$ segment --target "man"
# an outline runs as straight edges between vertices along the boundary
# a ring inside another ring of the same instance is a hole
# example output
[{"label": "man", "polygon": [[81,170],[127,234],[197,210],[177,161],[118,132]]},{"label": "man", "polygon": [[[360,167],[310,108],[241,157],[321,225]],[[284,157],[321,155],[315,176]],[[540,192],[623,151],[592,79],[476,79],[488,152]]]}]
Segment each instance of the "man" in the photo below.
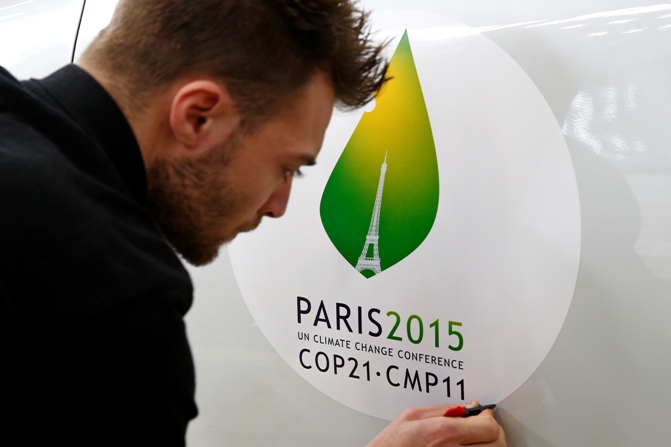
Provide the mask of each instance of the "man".
[{"label": "man", "polygon": [[[68,66],[46,78],[19,83],[4,71],[0,76],[0,190],[2,195],[0,303],[3,351],[3,437],[25,446],[61,442],[70,445],[183,445],[187,422],[196,416],[192,362],[182,320],[191,303],[193,286],[170,245],[188,262],[200,266],[216,258],[219,247],[240,232],[254,229],[264,217],[282,217],[293,180],[303,166],[315,163],[334,104],[355,108],[369,101],[385,80],[385,65],[380,56],[381,49],[369,40],[365,15],[345,0],[121,0],[110,25],[100,33],[76,66]],[[370,446],[505,446],[504,435],[490,410],[468,420],[441,417],[447,406],[408,410],[371,442]]]}]

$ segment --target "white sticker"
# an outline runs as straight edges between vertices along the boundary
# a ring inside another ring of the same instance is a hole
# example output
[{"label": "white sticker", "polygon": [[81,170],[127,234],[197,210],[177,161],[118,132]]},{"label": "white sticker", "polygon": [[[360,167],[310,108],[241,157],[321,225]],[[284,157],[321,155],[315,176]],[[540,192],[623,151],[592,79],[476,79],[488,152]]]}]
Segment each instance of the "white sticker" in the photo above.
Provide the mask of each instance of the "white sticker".
[{"label": "white sticker", "polygon": [[368,112],[335,113],[317,166],[307,169],[305,178],[295,182],[288,211],[282,219],[265,221],[257,231],[239,236],[229,249],[239,288],[257,324],[276,350],[303,378],[333,399],[369,415],[391,420],[407,407],[478,400],[485,404],[500,402],[524,383],[548,354],[563,324],[572,299],[580,256],[580,209],[574,171],[562,133],[546,101],[524,71],[501,48],[471,28],[442,16],[416,11],[392,11],[374,15],[380,39],[389,36],[390,73],[394,77]]}]

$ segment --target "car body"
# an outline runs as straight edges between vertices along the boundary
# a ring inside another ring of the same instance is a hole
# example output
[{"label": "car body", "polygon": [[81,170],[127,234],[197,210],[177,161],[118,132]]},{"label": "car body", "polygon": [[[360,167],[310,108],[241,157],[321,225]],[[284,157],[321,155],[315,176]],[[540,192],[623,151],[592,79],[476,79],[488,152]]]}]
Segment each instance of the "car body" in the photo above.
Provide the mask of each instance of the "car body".
[{"label": "car body", "polygon": [[[489,0],[455,1],[370,1],[361,4],[376,11],[405,10],[448,17],[475,30],[501,49],[520,67],[541,93],[564,136],[573,167],[580,206],[580,258],[571,305],[551,350],[527,380],[498,404],[498,416],[506,431],[510,445],[537,447],[664,445],[671,436],[669,425],[665,423],[671,392],[667,377],[671,371],[671,205],[671,23],[671,4],[641,0],[537,2],[524,0],[503,3]],[[190,269],[196,288],[195,305],[186,318],[197,369],[197,399],[201,415],[190,425],[188,439],[190,446],[229,445],[364,445],[388,422],[356,411],[330,398],[298,376],[262,334],[239,289],[226,248],[216,262],[202,269]],[[98,31],[109,22],[116,0],[5,0],[0,3],[0,63],[20,78],[40,77],[77,58]]]}]

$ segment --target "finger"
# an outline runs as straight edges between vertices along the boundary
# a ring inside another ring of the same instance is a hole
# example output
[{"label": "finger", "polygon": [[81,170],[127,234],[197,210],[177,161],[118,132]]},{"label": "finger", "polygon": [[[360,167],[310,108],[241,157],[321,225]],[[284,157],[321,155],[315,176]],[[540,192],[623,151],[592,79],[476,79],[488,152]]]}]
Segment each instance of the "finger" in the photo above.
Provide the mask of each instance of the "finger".
[{"label": "finger", "polygon": [[[462,405],[456,404],[441,404],[441,405],[422,407],[407,409],[401,416],[401,418],[407,420],[419,420],[434,417],[442,417],[448,409]],[[466,407],[474,407],[480,404],[478,401],[473,401],[466,405]]]},{"label": "finger", "polygon": [[402,419],[411,421],[415,420],[419,420],[431,418],[436,417],[442,417],[447,410],[459,406],[452,404],[441,404],[441,405],[422,407],[415,408],[411,408],[405,411],[401,416]]},{"label": "finger", "polygon": [[507,447],[507,444],[504,429],[499,425],[499,436],[495,441],[486,443],[466,444],[469,447]]},{"label": "finger", "polygon": [[502,431],[501,427],[495,419],[493,411],[489,409],[484,411],[479,415],[464,419],[465,423],[464,430],[461,434],[461,441],[462,445],[482,444],[495,443],[499,438]]},{"label": "finger", "polygon": [[500,435],[500,427],[494,418],[492,410],[486,410],[479,415],[467,418],[446,418],[442,417],[428,418],[422,422],[422,429],[426,434],[428,439],[434,440],[436,445],[441,445],[456,441],[461,445],[482,444],[492,443],[497,440]]}]

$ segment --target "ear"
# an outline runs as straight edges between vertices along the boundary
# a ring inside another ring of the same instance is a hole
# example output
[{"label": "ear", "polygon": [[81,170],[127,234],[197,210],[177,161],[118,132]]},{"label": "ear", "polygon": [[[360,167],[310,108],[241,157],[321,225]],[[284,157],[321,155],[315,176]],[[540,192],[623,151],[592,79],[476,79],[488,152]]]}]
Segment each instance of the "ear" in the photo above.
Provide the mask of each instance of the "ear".
[{"label": "ear", "polygon": [[196,80],[183,85],[174,95],[170,112],[170,127],[175,138],[179,144],[180,150],[191,156],[198,156],[215,145],[224,141],[229,138],[240,122],[240,116],[228,91],[222,84],[209,80]]}]

